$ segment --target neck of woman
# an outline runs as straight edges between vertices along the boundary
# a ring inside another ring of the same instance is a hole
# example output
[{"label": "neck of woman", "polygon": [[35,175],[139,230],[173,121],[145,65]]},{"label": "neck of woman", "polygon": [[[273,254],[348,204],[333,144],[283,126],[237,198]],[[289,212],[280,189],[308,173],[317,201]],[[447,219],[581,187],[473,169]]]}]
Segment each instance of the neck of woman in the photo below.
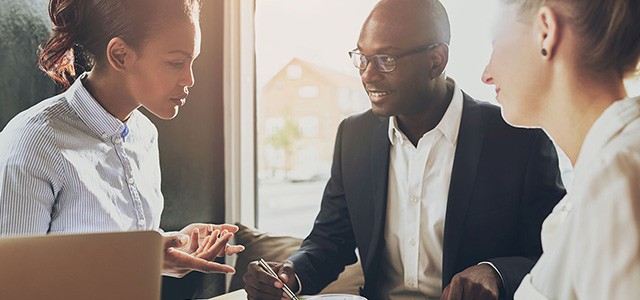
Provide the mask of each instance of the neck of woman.
[{"label": "neck of woman", "polygon": [[93,70],[88,76],[83,83],[85,87],[89,92],[104,109],[116,118],[123,122],[127,120],[133,112],[136,109],[140,106],[129,94],[123,80],[117,76],[108,72],[103,72],[100,70]]},{"label": "neck of woman", "polygon": [[584,72],[569,73],[563,80],[557,80],[555,85],[551,88],[546,101],[544,117],[541,125],[562,149],[575,166],[585,139],[589,131],[595,122],[612,103],[627,97],[626,91],[621,77],[615,71],[611,72],[604,72],[591,76],[586,76]]}]

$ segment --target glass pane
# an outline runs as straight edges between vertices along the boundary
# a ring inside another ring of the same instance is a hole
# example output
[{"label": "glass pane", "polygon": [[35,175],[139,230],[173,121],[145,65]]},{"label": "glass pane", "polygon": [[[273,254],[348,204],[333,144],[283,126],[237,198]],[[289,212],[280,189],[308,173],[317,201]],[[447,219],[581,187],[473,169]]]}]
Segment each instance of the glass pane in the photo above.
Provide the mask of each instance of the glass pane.
[{"label": "glass pane", "polygon": [[355,47],[361,26],[377,0],[346,1],[342,0],[309,0],[302,3],[298,0],[257,0],[255,13],[257,94],[257,164],[258,178],[257,225],[261,230],[302,237],[308,234],[318,211],[324,187],[329,176],[336,130],[341,120],[350,115],[370,108],[369,101],[360,82],[357,69],[353,66],[347,53]]},{"label": "glass pane", "polygon": [[[256,44],[257,170],[258,176],[257,225],[261,230],[302,237],[307,235],[319,210],[323,190],[329,175],[335,134],[340,121],[348,115],[369,109],[370,105],[359,78],[358,72],[347,53],[355,48],[361,26],[377,0],[256,0],[255,23]],[[490,29],[495,11],[495,1],[468,1],[442,0],[450,18],[452,37],[449,61],[446,72],[463,90],[476,99],[489,101],[496,104],[494,88],[482,83],[480,78],[492,51]],[[567,158],[561,157],[562,177],[570,178],[571,168]]]}]

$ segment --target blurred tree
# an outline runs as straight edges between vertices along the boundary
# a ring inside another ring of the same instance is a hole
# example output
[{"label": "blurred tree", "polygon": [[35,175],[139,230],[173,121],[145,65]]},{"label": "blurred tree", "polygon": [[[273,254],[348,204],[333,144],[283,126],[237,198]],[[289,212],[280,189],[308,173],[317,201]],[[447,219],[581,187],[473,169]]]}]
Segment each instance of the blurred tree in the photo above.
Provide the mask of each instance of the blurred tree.
[{"label": "blurred tree", "polygon": [[293,154],[294,146],[295,142],[300,138],[301,134],[300,130],[298,126],[291,116],[287,116],[284,123],[283,127],[278,129],[276,132],[267,138],[267,143],[274,147],[276,149],[282,149],[284,152],[284,164],[283,168],[286,172],[291,169],[291,158]]},{"label": "blurred tree", "polygon": [[21,111],[44,99],[54,95],[55,91],[55,85],[37,66],[38,48],[41,43],[45,42],[50,33],[49,15],[47,10],[48,0],[0,0],[0,50],[0,129],[4,127],[9,120]]}]

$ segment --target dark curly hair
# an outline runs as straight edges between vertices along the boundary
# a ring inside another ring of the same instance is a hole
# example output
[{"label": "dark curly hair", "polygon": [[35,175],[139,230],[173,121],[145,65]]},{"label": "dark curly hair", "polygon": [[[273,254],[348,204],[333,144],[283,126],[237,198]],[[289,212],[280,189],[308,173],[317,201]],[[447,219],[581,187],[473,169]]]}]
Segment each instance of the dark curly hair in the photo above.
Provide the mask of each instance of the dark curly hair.
[{"label": "dark curly hair", "polygon": [[52,23],[52,33],[47,42],[40,46],[39,63],[39,68],[52,78],[62,90],[68,88],[82,72],[91,70],[96,63],[104,60],[108,43],[113,37],[120,37],[133,47],[140,47],[148,37],[171,25],[174,20],[184,19],[197,23],[201,5],[200,0],[49,0],[49,13]]}]

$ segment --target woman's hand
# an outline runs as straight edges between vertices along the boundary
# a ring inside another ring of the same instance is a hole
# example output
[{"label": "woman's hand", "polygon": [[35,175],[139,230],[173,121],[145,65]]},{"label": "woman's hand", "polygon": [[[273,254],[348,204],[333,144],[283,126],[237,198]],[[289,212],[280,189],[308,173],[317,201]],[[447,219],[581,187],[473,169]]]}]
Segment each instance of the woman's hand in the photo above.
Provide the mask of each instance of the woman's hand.
[{"label": "woman's hand", "polygon": [[227,224],[217,225],[209,224],[195,223],[187,226],[179,232],[169,233],[164,237],[165,252],[164,254],[163,275],[181,278],[182,277],[194,270],[206,273],[235,273],[235,269],[230,266],[213,262],[216,258],[225,255],[223,254],[232,255],[238,253],[244,250],[244,246],[238,245],[228,245],[229,240],[233,237],[233,233],[237,232],[238,228],[237,226]]}]

